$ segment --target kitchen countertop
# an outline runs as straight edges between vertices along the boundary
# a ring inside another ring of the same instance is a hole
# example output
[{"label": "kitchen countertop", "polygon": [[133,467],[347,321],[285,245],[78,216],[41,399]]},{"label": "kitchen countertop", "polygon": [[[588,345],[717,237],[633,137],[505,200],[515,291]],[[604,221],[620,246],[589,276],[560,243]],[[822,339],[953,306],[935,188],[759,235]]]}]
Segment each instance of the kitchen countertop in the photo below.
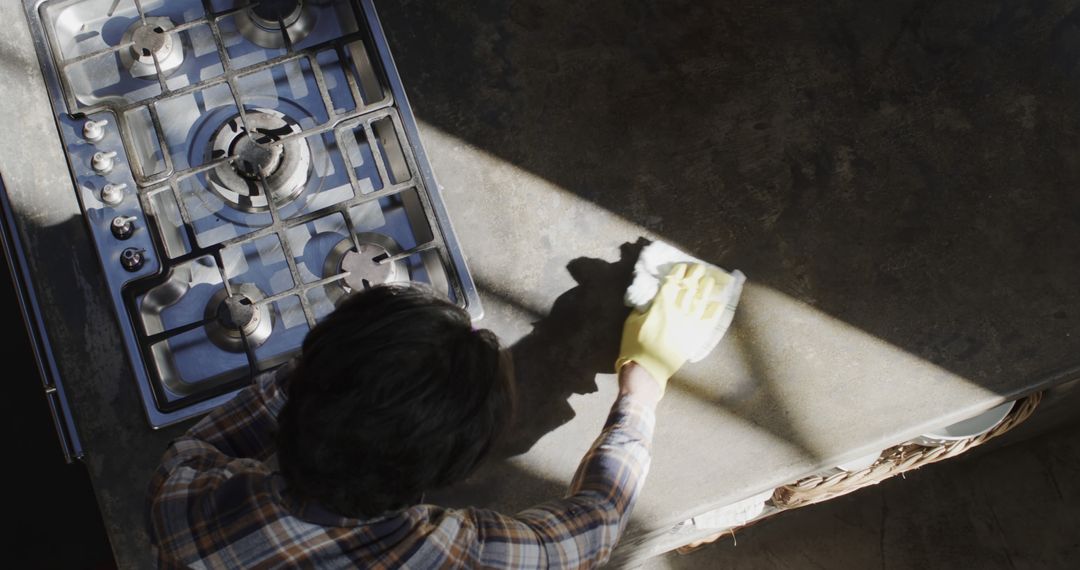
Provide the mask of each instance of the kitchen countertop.
[{"label": "kitchen countertop", "polygon": [[[622,317],[621,296],[642,239],[663,239],[714,263],[743,270],[750,279],[730,334],[713,354],[673,378],[660,409],[652,469],[620,551],[624,561],[650,552],[678,522],[1080,374],[1080,135],[1076,130],[1080,82],[1080,15],[1057,1],[1026,11],[1001,2],[930,6],[910,1],[872,10],[852,1],[819,8],[798,1],[749,5],[649,2],[632,9],[614,0],[590,3],[526,1],[378,4],[433,167],[487,311],[484,323],[513,348],[522,396],[519,425],[495,460],[440,500],[514,510],[561,493],[603,421],[616,389],[611,371]],[[148,566],[142,490],[165,444],[185,426],[149,431],[117,337],[119,331],[80,217],[20,5],[0,4],[9,32],[0,38],[0,64],[5,80],[0,99],[21,112],[8,117],[10,136],[0,139],[0,168],[30,256],[31,270],[114,550],[121,567]]]}]

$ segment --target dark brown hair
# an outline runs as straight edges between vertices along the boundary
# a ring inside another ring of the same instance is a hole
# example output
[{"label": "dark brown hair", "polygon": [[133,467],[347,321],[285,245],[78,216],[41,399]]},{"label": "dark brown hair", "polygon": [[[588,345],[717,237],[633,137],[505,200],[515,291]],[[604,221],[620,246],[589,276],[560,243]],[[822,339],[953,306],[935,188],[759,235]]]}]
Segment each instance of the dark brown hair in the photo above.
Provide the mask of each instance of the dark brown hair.
[{"label": "dark brown hair", "polygon": [[417,286],[392,285],[375,287],[352,296],[308,333],[299,360],[288,382],[288,401],[280,415],[277,439],[280,466],[290,492],[302,500],[313,500],[342,516],[369,517],[415,504],[425,491],[459,481],[474,470],[509,423],[514,400],[511,364],[493,332],[473,329],[467,312]]}]

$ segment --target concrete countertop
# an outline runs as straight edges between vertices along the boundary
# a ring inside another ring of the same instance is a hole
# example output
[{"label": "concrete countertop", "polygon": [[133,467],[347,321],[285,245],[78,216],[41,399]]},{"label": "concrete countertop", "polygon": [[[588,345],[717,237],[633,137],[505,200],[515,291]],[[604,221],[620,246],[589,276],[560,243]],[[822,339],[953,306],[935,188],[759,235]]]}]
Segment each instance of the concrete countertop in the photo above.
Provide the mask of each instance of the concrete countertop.
[{"label": "concrete countertop", "polygon": [[[908,1],[884,9],[847,1],[824,8],[790,2],[749,5],[545,1],[379,3],[382,19],[452,219],[488,311],[483,323],[513,347],[522,395],[520,424],[496,460],[440,499],[515,510],[561,493],[600,427],[616,390],[610,373],[624,311],[620,300],[641,238],[663,239],[711,262],[745,271],[750,280],[731,331],[714,354],[674,378],[659,411],[653,467],[621,549],[647,551],[658,536],[687,518],[883,447],[1066,378],[1050,374],[1080,365],[1080,137],[1076,130],[1080,92],[1080,15],[1060,1],[1032,11],[972,1],[936,7]],[[142,526],[142,488],[166,442],[184,426],[156,433],[147,429],[125,359],[109,337],[119,333],[86,241],[72,239],[82,228],[21,9],[6,3],[0,10],[11,31],[0,40],[4,76],[31,79],[0,85],[0,96],[23,109],[0,144],[0,167],[32,256],[32,269],[63,378],[69,391],[98,499],[121,567],[142,567],[149,562]]]}]

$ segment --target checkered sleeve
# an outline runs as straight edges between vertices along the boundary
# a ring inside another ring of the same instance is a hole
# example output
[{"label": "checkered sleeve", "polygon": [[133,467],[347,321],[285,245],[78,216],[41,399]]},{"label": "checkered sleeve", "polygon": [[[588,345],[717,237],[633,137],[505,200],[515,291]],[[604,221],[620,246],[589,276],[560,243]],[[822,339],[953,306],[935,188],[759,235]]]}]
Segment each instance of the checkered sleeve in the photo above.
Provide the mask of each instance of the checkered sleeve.
[{"label": "checkered sleeve", "polygon": [[241,391],[231,400],[207,416],[188,432],[187,437],[205,442],[229,457],[267,460],[275,451],[273,439],[277,429],[277,417],[287,400],[285,385],[292,367],[286,366],[258,376],[252,385]]},{"label": "checkered sleeve", "polygon": [[286,367],[257,377],[252,385],[238,392],[234,398],[210,413],[184,434],[171,443],[150,482],[148,498],[148,525],[153,543],[161,554],[191,561],[198,553],[193,549],[205,546],[197,544],[196,536],[202,522],[191,518],[200,510],[192,507],[219,490],[225,482],[242,472],[262,472],[268,469],[263,462],[274,452],[273,438],[277,427],[277,416],[286,401],[285,383],[289,371]]},{"label": "checkered sleeve", "polygon": [[620,397],[613,407],[603,431],[581,462],[566,497],[531,508],[511,517],[487,510],[469,509],[466,518],[475,525],[476,539],[469,553],[470,566],[492,568],[577,568],[598,566],[607,561],[626,524],[649,467],[651,442],[655,420],[653,409],[628,397]]},{"label": "checkered sleeve", "polygon": [[171,443],[163,458],[157,476],[165,476],[182,463],[197,468],[196,464],[207,466],[226,463],[234,459],[253,459],[265,462],[274,452],[273,438],[277,428],[277,416],[286,403],[286,392],[284,384],[290,370],[287,366],[258,376],[252,385],[238,392],[236,396],[210,413],[184,434]]}]

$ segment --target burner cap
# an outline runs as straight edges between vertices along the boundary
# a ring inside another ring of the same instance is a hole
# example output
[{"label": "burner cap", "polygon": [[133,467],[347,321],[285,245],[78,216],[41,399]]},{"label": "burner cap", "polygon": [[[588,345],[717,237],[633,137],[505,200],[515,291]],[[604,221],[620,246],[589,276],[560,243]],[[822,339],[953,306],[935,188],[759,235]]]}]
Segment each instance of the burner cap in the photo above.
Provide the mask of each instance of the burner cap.
[{"label": "burner cap", "polygon": [[247,332],[259,324],[259,314],[255,309],[250,298],[241,295],[226,298],[217,305],[217,321],[221,326],[231,329],[243,329]]},{"label": "burner cap", "polygon": [[245,38],[258,46],[275,49],[284,47],[285,43],[282,31],[283,24],[291,42],[296,43],[308,36],[314,27],[314,13],[304,0],[262,0],[255,5],[250,7],[237,14],[236,21],[238,29]]},{"label": "burner cap", "polygon": [[268,148],[253,142],[252,137],[244,136],[235,140],[232,150],[236,157],[233,166],[242,177],[252,180],[257,180],[261,177],[268,178],[275,172],[282,162],[283,148],[280,144]]},{"label": "burner cap", "polygon": [[218,165],[208,174],[209,187],[231,207],[246,212],[262,212],[270,209],[263,183],[273,197],[275,206],[283,206],[296,198],[303,192],[311,167],[311,152],[306,139],[294,138],[274,146],[263,146],[290,134],[302,132],[297,122],[277,111],[258,108],[245,112],[248,130],[245,129],[239,115],[232,117],[216,130],[211,137],[208,160],[215,160],[226,156],[235,157],[232,161]]},{"label": "burner cap", "polygon": [[348,272],[347,276],[337,281],[329,289],[339,291],[332,300],[336,303],[347,294],[354,290],[359,290],[382,283],[409,281],[408,267],[403,260],[389,261],[376,261],[400,253],[401,249],[393,239],[386,235],[374,233],[360,233],[355,236],[360,249],[354,247],[353,240],[346,238],[337,243],[327,256],[323,269],[323,277],[330,277],[341,273]]},{"label": "burner cap", "polygon": [[252,348],[258,347],[266,341],[273,329],[273,316],[268,305],[255,306],[254,303],[266,297],[254,284],[242,284],[235,288],[235,294],[230,297],[224,287],[215,293],[208,301],[203,317],[208,321],[204,326],[208,337],[216,346],[230,352],[245,352],[244,338],[245,337]]},{"label": "burner cap", "polygon": [[132,43],[129,49],[120,51],[121,62],[135,78],[153,78],[156,74],[154,60],[155,56],[164,75],[169,75],[181,66],[184,58],[183,46],[170,32],[175,26],[168,17],[151,17],[134,22],[123,34],[121,43]]}]

